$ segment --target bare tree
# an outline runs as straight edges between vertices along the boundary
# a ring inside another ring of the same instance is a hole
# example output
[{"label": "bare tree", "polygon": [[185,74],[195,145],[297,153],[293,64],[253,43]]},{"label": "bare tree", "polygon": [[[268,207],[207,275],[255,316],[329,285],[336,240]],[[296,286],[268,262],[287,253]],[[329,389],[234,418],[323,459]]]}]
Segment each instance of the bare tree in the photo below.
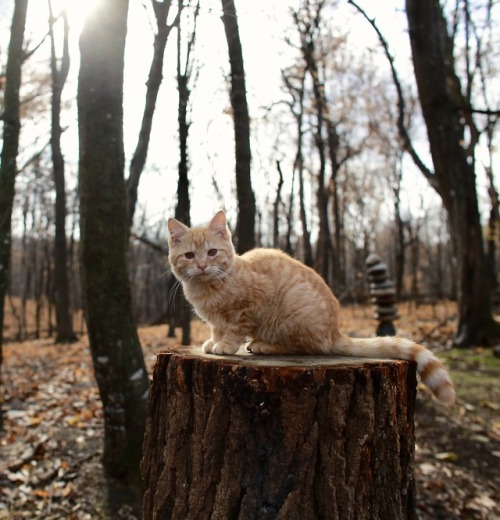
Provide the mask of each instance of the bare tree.
[{"label": "bare tree", "polygon": [[497,271],[496,267],[497,265],[496,256],[497,246],[500,242],[500,199],[499,194],[495,186],[493,167],[493,128],[487,130],[488,134],[489,164],[485,168],[489,182],[488,191],[491,203],[490,213],[489,213],[486,251],[491,285],[494,289],[498,287]]},{"label": "bare tree", "polygon": [[181,0],[178,7],[178,13],[177,17],[179,20],[177,31],[177,67],[178,109],[179,146],[180,156],[178,167],[178,178],[177,203],[175,217],[190,227],[190,206],[188,173],[189,167],[188,156],[188,141],[190,122],[188,119],[188,113],[193,76],[194,60],[193,52],[196,38],[196,29],[200,6],[199,1],[196,5],[192,14],[192,19],[186,20],[191,22],[192,27],[188,28],[187,34],[188,34],[185,52],[183,52],[183,42],[182,33],[183,25],[181,22],[182,13],[184,5]]},{"label": "bare tree", "polygon": [[475,148],[480,136],[472,114],[491,112],[473,109],[471,101],[471,75],[467,75],[463,92],[455,63],[453,40],[448,32],[446,21],[439,0],[406,0],[406,8],[413,61],[420,103],[427,130],[434,171],[427,167],[414,148],[405,123],[405,102],[402,87],[387,43],[375,23],[353,0],[348,1],[364,16],[376,31],[390,65],[397,92],[399,110],[398,127],[404,146],[416,165],[441,198],[447,213],[450,233],[457,265],[458,324],[454,342],[459,346],[495,343],[500,336],[500,326],[493,318],[492,313],[487,264],[483,245],[475,178]]},{"label": "bare tree", "polygon": [[137,144],[130,164],[129,173],[126,183],[126,187],[128,204],[129,228],[132,227],[137,200],[140,178],[146,162],[149,145],[154,114],[159,91],[163,78],[163,64],[166,44],[171,31],[178,24],[178,17],[170,24],[166,24],[172,4],[172,0],[152,0],[152,4],[156,21],[157,29],[154,40],[154,50],[148,80],[146,84],[147,89],[142,121]]},{"label": "bare tree", "polygon": [[[496,95],[495,82],[490,81],[496,70],[496,64],[494,48],[496,43],[495,28],[492,20],[494,4],[488,1],[484,7],[486,26],[481,32],[472,19],[470,2],[466,0],[456,7],[461,11],[466,34],[465,43],[465,49],[468,84],[467,93],[471,92],[474,78],[477,77],[479,85],[477,95],[478,101],[482,102],[485,109],[481,115],[482,123],[488,154],[487,163],[484,167],[488,180],[488,191],[491,206],[488,221],[488,228],[486,240],[486,251],[491,287],[497,290],[499,282],[497,278],[497,246],[500,242],[500,198],[495,183],[494,153],[495,149],[495,135],[500,114],[493,109],[491,98]],[[458,20],[457,14],[454,19]]]},{"label": "bare tree", "polygon": [[302,229],[303,262],[311,268],[313,264],[313,255],[305,203],[304,182],[304,155],[303,151],[304,131],[304,114],[305,78],[306,73],[304,67],[299,67],[299,69],[287,70],[282,73],[282,77],[288,92],[292,99],[289,106],[296,123],[297,131],[296,143],[297,149],[295,155],[293,169],[298,174],[299,192],[299,212]]},{"label": "bare tree", "polygon": [[[175,210],[175,218],[189,226],[191,225],[190,218],[190,203],[189,188],[188,139],[190,124],[188,120],[188,113],[194,64],[194,57],[193,52],[196,39],[196,31],[200,5],[198,1],[192,14],[186,22],[191,21],[191,27],[187,30],[188,37],[185,51],[183,54],[182,23],[182,13],[184,6],[182,0],[178,5],[177,52],[177,68],[178,104],[178,120],[180,156],[178,167],[177,202]],[[182,345],[190,345],[190,331],[191,313],[189,304],[181,291],[177,291],[175,297],[176,310],[179,315],[182,328]],[[176,311],[173,315],[174,323]]]},{"label": "bare tree", "polygon": [[[4,303],[7,290],[11,248],[11,227],[12,211],[15,192],[15,181],[17,170],[17,160],[20,130],[20,100],[21,70],[24,57],[23,46],[28,0],[15,0],[7,62],[4,101],[4,107],[1,117],[3,121],[3,142],[1,154],[0,175],[0,371],[3,360],[3,353],[2,344],[4,320]],[[0,431],[3,425],[3,417],[0,410]]]},{"label": "bare tree", "polygon": [[401,214],[401,203],[400,199],[402,176],[402,170],[401,157],[402,153],[398,153],[394,166],[394,173],[392,181],[392,188],[394,196],[394,214],[396,229],[395,258],[395,276],[396,297],[399,299],[402,293],[405,262],[405,251],[406,245],[404,235],[404,223]]},{"label": "bare tree", "polygon": [[276,196],[273,203],[273,236],[272,243],[274,248],[279,248],[279,220],[280,208],[283,204],[282,197],[282,190],[284,182],[284,179],[280,161],[276,161],[276,167],[278,174],[279,179],[277,188],[276,192]]},{"label": "bare tree", "polygon": [[324,0],[320,0],[311,4],[309,0],[305,0],[299,11],[293,13],[293,18],[300,35],[300,48],[306,72],[310,75],[312,82],[315,118],[314,131],[314,141],[320,162],[317,171],[317,205],[319,220],[318,238],[314,264],[315,268],[330,285],[332,281],[331,276],[332,270],[333,248],[331,237],[328,212],[329,202],[329,192],[326,186],[327,150],[327,145],[325,133],[326,123],[328,119],[328,111],[324,88],[324,83],[321,78],[318,62],[318,52],[316,48]]},{"label": "bare tree", "polygon": [[441,197],[447,212],[450,231],[458,264],[458,327],[454,343],[460,346],[495,343],[500,336],[500,325],[492,318],[490,283],[484,250],[477,197],[474,152],[478,137],[478,131],[474,122],[467,87],[464,94],[456,71],[453,47],[439,0],[406,0],[406,8],[415,74],[422,111],[426,125],[435,172],[427,176]]},{"label": "bare tree", "polygon": [[56,192],[55,207],[54,277],[54,285],[57,335],[56,342],[71,342],[77,339],[73,329],[69,290],[66,230],[66,199],[65,176],[65,163],[61,148],[61,139],[62,131],[60,119],[61,111],[61,96],[68,74],[70,65],[69,46],[68,42],[69,28],[66,11],[62,10],[61,16],[63,24],[63,44],[62,55],[59,67],[57,58],[54,31],[54,25],[56,21],[53,12],[51,0],[48,0],[48,4],[50,17],[49,22],[49,30],[51,46],[51,57],[50,61],[52,81],[51,126],[51,145],[54,183]]},{"label": "bare tree", "polygon": [[80,234],[80,258],[84,307],[94,368],[103,405],[105,426],[103,463],[108,475],[137,489],[141,487],[139,467],[145,422],[148,382],[145,364],[134,321],[127,259],[129,230],[124,175],[123,120],[123,78],[125,41],[127,30],[128,0],[109,0],[99,4],[93,14],[86,19],[80,39],[81,60],[78,85],[78,116],[80,145],[79,154]]},{"label": "bare tree", "polygon": [[236,173],[236,186],[238,202],[238,216],[236,228],[236,249],[239,254],[255,247],[255,229],[256,211],[255,198],[251,181],[250,121],[246,93],[245,75],[237,16],[234,0],[221,0],[223,12],[222,19],[224,26],[228,47],[231,72],[231,92],[230,96],[234,122]]}]

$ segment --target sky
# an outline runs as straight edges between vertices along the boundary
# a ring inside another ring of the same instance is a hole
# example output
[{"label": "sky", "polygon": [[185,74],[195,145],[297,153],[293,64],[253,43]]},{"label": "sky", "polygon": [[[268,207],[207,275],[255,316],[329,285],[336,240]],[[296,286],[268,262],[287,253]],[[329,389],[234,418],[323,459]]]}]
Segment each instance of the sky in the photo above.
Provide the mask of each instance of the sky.
[{"label": "sky", "polygon": [[[200,71],[192,96],[193,121],[189,139],[192,188],[192,222],[206,221],[223,204],[228,211],[230,219],[235,217],[236,203],[230,189],[234,184],[234,159],[233,130],[227,86],[228,58],[219,0],[203,0],[196,47]],[[283,99],[281,88],[281,69],[291,61],[290,50],[285,41],[290,19],[290,8],[298,4],[298,0],[236,0],[245,65],[248,97],[252,122],[252,181],[259,200],[263,202],[267,194],[274,192],[277,181],[274,162],[276,158],[282,159],[285,171],[290,171],[294,150],[277,157],[272,148],[276,143],[276,129],[255,124],[268,113],[267,107]],[[150,225],[166,221],[175,204],[178,154],[177,133],[177,93],[175,83],[175,33],[172,32],[167,47],[163,81],[156,111],[146,169],[142,176],[139,191],[139,211],[146,211]],[[149,2],[142,0],[130,0],[128,33],[127,37],[124,100],[124,134],[127,165],[134,150],[142,116],[146,83],[152,54],[153,35],[151,14],[148,10]],[[402,0],[387,0],[375,3],[370,0],[359,0],[359,4],[375,19],[389,44],[402,78],[412,73],[408,38]],[[71,71],[64,93],[66,100],[75,100],[78,69],[78,36],[87,11],[93,8],[95,0],[53,0],[55,11],[63,4],[68,5],[71,28]],[[373,31],[351,6],[344,3],[334,14],[349,31],[350,44],[361,51],[369,47],[377,50],[372,57],[388,70],[386,59],[380,49]],[[422,196],[430,207],[437,205],[437,197],[407,159],[405,170],[406,187],[402,194],[403,204],[418,213]],[[76,103],[64,114],[62,123],[67,129],[63,136],[63,149],[68,165],[68,186],[75,189],[78,154]],[[39,22],[47,17],[45,0],[31,0],[27,36],[33,43],[42,38],[47,26]],[[0,0],[0,52],[5,50],[12,0]],[[26,144],[36,134],[43,138],[47,133],[48,115],[36,124],[26,122],[23,137]],[[33,67],[47,68],[45,50],[37,54]],[[425,157],[428,148],[423,130],[417,136],[417,144]],[[222,201],[215,196],[212,181],[214,172],[223,195]],[[392,201],[387,201],[387,212],[392,211]],[[280,129],[280,121],[276,121],[276,128]]]},{"label": "sky", "polygon": [[[226,81],[228,70],[227,47],[220,15],[220,0],[204,3],[213,7],[201,10],[197,48],[201,70],[192,98],[192,111],[196,116],[190,131],[191,177],[193,181],[192,221],[197,222],[207,220],[207,212],[214,212],[219,204],[212,187],[212,173],[216,172],[220,189],[225,195],[224,204],[234,220],[236,202],[231,194],[231,187],[234,183],[234,152],[232,143],[233,125],[228,112],[230,107]],[[290,8],[296,6],[298,2],[284,1],[254,0],[250,2],[236,0],[245,65],[246,81],[252,126],[252,180],[257,196],[263,202],[264,194],[274,193],[277,180],[274,163],[276,155],[269,150],[275,143],[275,130],[254,124],[266,114],[266,108],[283,99],[281,87],[281,69],[293,60],[285,36],[289,34]],[[155,119],[149,157],[156,170],[145,173],[141,180],[140,201],[151,207],[172,207],[175,190],[177,157],[174,151],[175,161],[165,156],[165,140],[170,141],[176,146],[176,128],[167,123],[176,121],[176,92],[173,80],[175,47],[170,41],[167,50],[165,79]],[[130,60],[126,69],[126,106],[133,106],[144,98],[144,78],[148,76],[149,60],[144,59],[136,66],[133,57],[150,55],[152,40],[144,35],[144,23],[129,24],[129,36],[127,51]],[[398,64],[404,72],[409,70],[409,46],[403,28],[405,21],[401,1],[389,0],[377,6],[376,19],[389,40],[396,42]],[[375,36],[365,22],[349,7],[345,5],[338,13],[351,28],[353,44],[359,46],[360,51],[367,46],[378,46]],[[142,113],[138,106],[131,112],[125,111],[128,149],[132,149]],[[280,157],[286,170],[290,170],[294,151],[290,149],[290,155]],[[418,175],[412,175],[423,190],[427,189],[427,183]],[[157,187],[165,183],[165,171],[167,175],[170,188],[160,192]],[[151,220],[164,218],[161,208]],[[382,67],[388,66],[381,52],[379,58]],[[364,4],[370,14],[371,1],[365,0]],[[132,16],[137,23],[140,16],[139,10]],[[392,211],[392,202],[388,202],[388,211]],[[131,12],[138,6],[131,2]]]}]

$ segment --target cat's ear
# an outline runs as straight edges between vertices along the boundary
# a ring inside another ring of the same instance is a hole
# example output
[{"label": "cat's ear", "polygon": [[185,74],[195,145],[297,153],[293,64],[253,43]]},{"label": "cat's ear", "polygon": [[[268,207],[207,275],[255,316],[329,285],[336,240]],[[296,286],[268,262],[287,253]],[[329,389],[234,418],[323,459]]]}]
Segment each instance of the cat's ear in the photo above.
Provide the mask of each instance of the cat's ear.
[{"label": "cat's ear", "polygon": [[184,235],[188,232],[189,228],[174,218],[169,218],[168,223],[168,229],[170,236],[170,241],[172,244],[179,243]]},{"label": "cat's ear", "polygon": [[217,236],[221,238],[228,239],[230,236],[230,232],[227,225],[227,220],[224,212],[221,210],[217,212],[208,225],[208,229],[210,229]]}]

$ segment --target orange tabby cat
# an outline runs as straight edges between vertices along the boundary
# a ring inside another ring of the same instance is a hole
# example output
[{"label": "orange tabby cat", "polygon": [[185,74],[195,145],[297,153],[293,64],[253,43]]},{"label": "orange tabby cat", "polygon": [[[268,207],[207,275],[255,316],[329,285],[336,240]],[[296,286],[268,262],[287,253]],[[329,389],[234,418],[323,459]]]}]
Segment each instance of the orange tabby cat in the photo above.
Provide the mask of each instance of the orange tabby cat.
[{"label": "orange tabby cat", "polygon": [[313,270],[282,252],[274,249],[254,249],[240,256],[235,253],[224,213],[220,210],[206,226],[190,228],[172,218],[168,220],[170,254],[169,258],[174,275],[182,284],[186,298],[194,307],[199,316],[210,324],[213,336],[202,345],[204,352],[216,354],[234,354],[246,338],[250,339],[246,349],[255,354],[335,354],[347,356],[414,360],[423,381],[442,402],[453,403],[455,394],[449,375],[438,359],[426,348],[407,339],[396,337],[380,337],[369,339],[350,338],[341,334],[338,327],[339,303],[323,279]]}]

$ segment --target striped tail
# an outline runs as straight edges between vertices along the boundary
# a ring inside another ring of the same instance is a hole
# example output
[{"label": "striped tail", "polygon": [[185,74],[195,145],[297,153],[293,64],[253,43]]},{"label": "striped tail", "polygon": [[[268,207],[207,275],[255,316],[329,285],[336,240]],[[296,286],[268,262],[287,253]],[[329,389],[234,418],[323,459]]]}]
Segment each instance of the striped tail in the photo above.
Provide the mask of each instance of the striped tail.
[{"label": "striped tail", "polygon": [[428,349],[423,346],[404,338],[387,336],[366,339],[362,338],[350,338],[346,336],[340,336],[329,350],[329,353],[354,357],[401,359],[415,361],[417,365],[417,370],[422,381],[441,402],[452,405],[455,400],[455,391],[449,374],[440,361]]}]

